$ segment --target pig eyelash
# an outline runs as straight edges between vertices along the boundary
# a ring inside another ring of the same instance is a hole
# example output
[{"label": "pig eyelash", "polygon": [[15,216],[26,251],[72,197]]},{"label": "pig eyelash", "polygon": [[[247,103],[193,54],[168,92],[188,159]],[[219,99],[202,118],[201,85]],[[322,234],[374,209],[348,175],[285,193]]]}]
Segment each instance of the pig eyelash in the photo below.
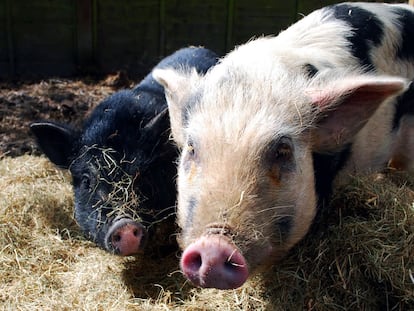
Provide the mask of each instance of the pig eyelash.
[{"label": "pig eyelash", "polygon": [[286,137],[282,137],[277,143],[275,153],[276,158],[280,159],[283,158],[289,158],[292,154],[292,145],[290,139]]},{"label": "pig eyelash", "polygon": [[281,143],[277,151],[276,156],[278,158],[285,158],[290,156],[291,154],[291,150],[289,145],[284,143]]},{"label": "pig eyelash", "polygon": [[82,173],[81,183],[82,187],[86,189],[89,193],[92,192],[93,188],[92,187],[91,179],[89,175],[90,174],[85,173],[83,175]]},{"label": "pig eyelash", "polygon": [[287,171],[291,170],[294,166],[294,150],[292,142],[289,137],[284,136],[270,144],[266,152],[265,161],[266,165],[271,169],[276,168],[276,172],[279,174],[283,171]]},{"label": "pig eyelash", "polygon": [[190,157],[194,157],[195,155],[195,149],[193,144],[190,140],[187,144],[187,152]]},{"label": "pig eyelash", "polygon": [[[286,205],[282,206],[276,206],[263,209],[259,210],[255,213],[258,213],[256,214],[263,213],[270,211],[284,210],[294,207],[294,205]],[[281,215],[276,215],[279,216]]]}]

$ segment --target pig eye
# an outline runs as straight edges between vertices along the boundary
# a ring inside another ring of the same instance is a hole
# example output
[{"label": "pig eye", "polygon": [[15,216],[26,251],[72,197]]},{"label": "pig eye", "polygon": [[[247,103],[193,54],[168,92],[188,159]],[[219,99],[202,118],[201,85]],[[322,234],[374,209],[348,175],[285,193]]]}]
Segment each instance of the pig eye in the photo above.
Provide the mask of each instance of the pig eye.
[{"label": "pig eye", "polygon": [[291,171],[294,167],[294,158],[293,153],[294,151],[293,144],[290,138],[286,137],[282,137],[274,142],[270,144],[265,157],[267,165],[269,172],[273,178],[280,179],[284,172]]},{"label": "pig eye", "polygon": [[188,173],[193,166],[194,163],[198,161],[197,157],[198,157],[194,146],[191,140],[188,140],[186,145],[184,149],[186,151],[184,152],[183,153],[182,164],[185,171]]},{"label": "pig eye", "polygon": [[284,161],[289,160],[292,156],[292,148],[291,143],[289,139],[285,137],[283,137],[278,143],[275,149],[275,157],[278,161],[282,160]]},{"label": "pig eye", "polygon": [[190,140],[187,144],[187,152],[189,156],[189,157],[193,158],[195,155],[195,149],[193,144]]},{"label": "pig eye", "polygon": [[88,174],[84,174],[82,175],[81,184],[81,188],[87,190],[89,192],[91,192],[92,189],[91,184],[91,180],[89,175]]}]

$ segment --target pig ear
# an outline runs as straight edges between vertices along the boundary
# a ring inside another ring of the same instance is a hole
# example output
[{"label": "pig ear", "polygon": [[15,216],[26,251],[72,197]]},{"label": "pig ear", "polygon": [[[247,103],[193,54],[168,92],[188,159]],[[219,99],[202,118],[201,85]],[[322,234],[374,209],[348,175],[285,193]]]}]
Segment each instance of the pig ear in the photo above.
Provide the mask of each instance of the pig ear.
[{"label": "pig ear", "polygon": [[185,100],[188,96],[191,90],[194,79],[194,76],[198,76],[196,72],[182,72],[172,69],[157,69],[153,71],[153,76],[157,82],[161,84],[164,88],[169,111],[172,135],[175,141],[181,147],[185,142],[185,138],[183,121],[186,107]]},{"label": "pig ear", "polygon": [[380,105],[386,100],[401,93],[408,87],[405,79],[393,78],[358,77],[353,79],[344,79],[322,89],[308,88],[305,93],[311,98],[312,103],[318,112],[316,126],[313,131],[313,150],[317,152],[333,152],[337,151],[345,144],[351,142],[353,138],[364,126]]},{"label": "pig ear", "polygon": [[76,140],[79,136],[78,132],[68,126],[52,122],[43,121],[45,122],[34,122],[30,124],[30,128],[36,139],[39,146],[49,159],[56,165],[62,168],[68,169],[73,158],[73,149]]}]

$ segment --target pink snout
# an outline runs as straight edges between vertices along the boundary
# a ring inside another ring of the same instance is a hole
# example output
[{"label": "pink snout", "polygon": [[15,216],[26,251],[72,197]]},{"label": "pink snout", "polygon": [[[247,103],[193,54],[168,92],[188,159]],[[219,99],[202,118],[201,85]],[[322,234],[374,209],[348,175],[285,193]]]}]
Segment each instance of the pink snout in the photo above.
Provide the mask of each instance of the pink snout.
[{"label": "pink snout", "polygon": [[218,235],[208,235],[200,238],[196,241],[188,246],[183,252],[180,264],[184,274],[194,285],[207,288],[228,289],[232,289],[240,287],[247,279],[249,274],[246,261],[240,252],[226,237]]},{"label": "pink snout", "polygon": [[128,219],[122,219],[117,221],[108,233],[106,239],[106,243],[110,245],[114,252],[120,255],[125,256],[133,255],[139,252],[142,247],[144,235],[144,228],[140,224]]}]

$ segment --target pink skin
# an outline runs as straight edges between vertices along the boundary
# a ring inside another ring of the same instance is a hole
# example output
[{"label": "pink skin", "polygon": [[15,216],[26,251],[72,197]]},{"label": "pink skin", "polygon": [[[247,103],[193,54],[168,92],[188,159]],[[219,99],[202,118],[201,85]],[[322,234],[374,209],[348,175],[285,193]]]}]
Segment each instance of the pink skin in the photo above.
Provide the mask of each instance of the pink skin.
[{"label": "pink skin", "polygon": [[180,265],[184,274],[194,285],[206,288],[231,289],[237,288],[244,284],[247,279],[249,274],[246,261],[240,252],[226,237],[219,235],[207,235],[200,238],[188,246],[184,251],[182,255]]},{"label": "pink skin", "polygon": [[122,221],[121,219],[121,223],[114,228],[110,233],[109,239],[112,246],[116,251],[119,255],[126,256],[133,255],[139,252],[143,242],[144,230],[142,226],[136,223],[128,221]]}]

